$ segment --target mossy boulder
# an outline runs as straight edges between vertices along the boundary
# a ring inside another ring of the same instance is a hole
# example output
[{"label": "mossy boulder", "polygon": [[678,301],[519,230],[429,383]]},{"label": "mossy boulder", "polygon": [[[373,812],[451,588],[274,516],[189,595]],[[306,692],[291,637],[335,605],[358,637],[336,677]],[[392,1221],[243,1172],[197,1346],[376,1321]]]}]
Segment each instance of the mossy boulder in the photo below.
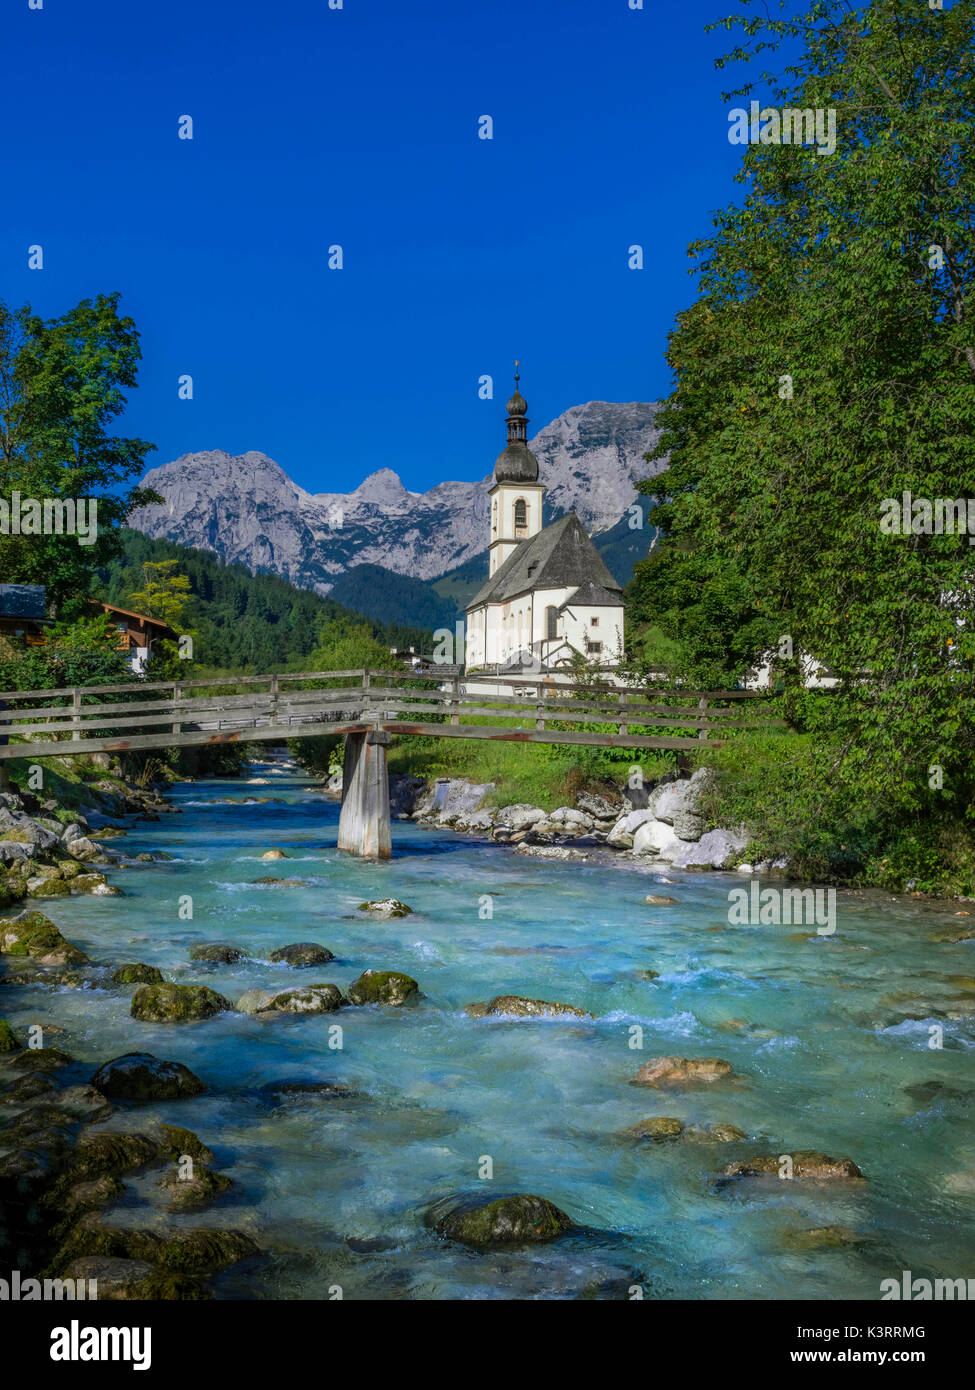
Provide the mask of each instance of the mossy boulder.
[{"label": "mossy boulder", "polygon": [[203,1165],[195,1165],[192,1176],[181,1176],[178,1168],[162,1178],[157,1185],[168,1199],[165,1204],[168,1210],[178,1212],[199,1210],[210,1205],[234,1185],[232,1179],[226,1174],[215,1172]]},{"label": "mossy boulder", "polygon": [[199,1164],[208,1165],[214,1161],[214,1154],[204,1142],[192,1131],[183,1127],[166,1124],[160,1124],[157,1131],[152,1136],[157,1144],[160,1153],[176,1161],[188,1156]]},{"label": "mossy boulder", "polygon": [[219,943],[212,943],[192,947],[189,953],[190,960],[222,964],[234,964],[244,958],[245,954],[244,950],[235,946]]},{"label": "mossy boulder", "polygon": [[290,1014],[313,1014],[330,1013],[348,1004],[348,1001],[335,984],[327,983],[313,986],[293,988],[274,995],[263,1007],[267,1010]]},{"label": "mossy boulder", "polygon": [[60,1269],[74,1260],[87,1257],[115,1258],[143,1261],[150,1265],[154,1265],[165,1245],[164,1239],[152,1231],[122,1228],[103,1225],[99,1211],[93,1211],[81,1218],[69,1231],[52,1264],[52,1269]]},{"label": "mossy boulder", "polygon": [[802,1252],[844,1249],[867,1243],[870,1238],[840,1224],[821,1227],[804,1229],[790,1228],[783,1233],[783,1243],[789,1249]]},{"label": "mossy boulder", "polygon": [[382,899],[384,900],[367,901],[359,904],[358,910],[377,916],[390,919],[403,917],[413,914],[414,910],[409,906],[402,902],[393,898]]},{"label": "mossy boulder", "polygon": [[409,976],[399,972],[366,970],[352,985],[349,990],[349,999],[353,1005],[372,1005],[377,1004],[395,1006],[400,1006],[419,994],[419,984]]},{"label": "mossy boulder", "polygon": [[182,1063],[158,1059],[150,1053],[129,1053],[111,1060],[98,1069],[92,1078],[92,1085],[108,1097],[138,1102],[180,1099],[199,1095],[206,1090],[205,1084]]},{"label": "mossy boulder", "polygon": [[164,978],[160,969],[143,963],[129,963],[116,968],[111,977],[111,983],[121,986],[135,984],[158,984],[164,982]]},{"label": "mossy boulder", "polygon": [[584,1019],[592,1019],[592,1014],[571,1005],[518,996],[505,995],[495,997],[483,1005],[469,1005],[466,1010],[471,1017],[502,1016],[525,1018],[559,1017],[563,1016]]},{"label": "mossy boulder", "polygon": [[4,1020],[0,1018],[0,1052],[10,1052],[19,1050],[22,1046],[9,1024]]},{"label": "mossy boulder", "polygon": [[334,959],[333,953],[319,944],[306,942],[286,945],[271,952],[268,958],[271,962],[287,964],[296,968],[305,968],[327,963]]},{"label": "mossy boulder", "polygon": [[574,1226],[572,1220],[548,1199],[532,1194],[507,1194],[492,1198],[477,1196],[447,1198],[435,1204],[426,1214],[425,1223],[445,1237],[479,1249],[501,1246],[546,1243],[559,1237]]},{"label": "mossy boulder", "polygon": [[[835,1159],[819,1151],[796,1151],[790,1155],[792,1179],[827,1180],[848,1180],[864,1179],[864,1174],[851,1159]],[[769,1176],[780,1177],[784,1169],[781,1156],[768,1154],[756,1156],[729,1164],[722,1171],[723,1176],[736,1177]]]},{"label": "mossy boulder", "polygon": [[27,896],[32,899],[65,897],[72,895],[72,884],[56,876],[51,877],[33,877],[27,880]]},{"label": "mossy boulder", "polygon": [[0,919],[0,953],[16,956],[28,956],[45,965],[71,965],[88,963],[88,955],[67,941],[53,922],[40,912],[31,912],[21,919]]},{"label": "mossy boulder", "polygon": [[[159,1145],[146,1135],[120,1132],[104,1132],[96,1134],[82,1134],[73,1152],[69,1172],[72,1183],[94,1179],[104,1175],[116,1175],[135,1171],[159,1157]],[[78,1253],[110,1253],[114,1252],[86,1251]]]},{"label": "mossy boulder", "polygon": [[89,1213],[98,1211],[111,1205],[124,1194],[124,1184],[115,1175],[104,1175],[99,1178],[74,1184],[66,1190],[56,1186],[43,1200],[42,1205],[60,1215],[58,1226],[60,1232]]},{"label": "mossy boulder", "polygon": [[644,902],[649,905],[676,905],[678,900],[670,896],[655,894],[645,896]]},{"label": "mossy boulder", "polygon": [[660,1088],[679,1088],[690,1085],[709,1085],[733,1075],[733,1067],[726,1060],[715,1058],[687,1058],[676,1056],[652,1058],[641,1067],[639,1072],[630,1080],[630,1084]]},{"label": "mossy boulder", "polygon": [[180,1231],[167,1241],[160,1252],[157,1262],[160,1268],[169,1272],[193,1275],[209,1274],[260,1254],[259,1248],[251,1238],[240,1232],[222,1229],[193,1229]]},{"label": "mossy boulder", "polygon": [[73,894],[84,894],[100,896],[123,896],[123,890],[116,885],[109,884],[104,875],[99,873],[86,873],[77,875],[67,886]]},{"label": "mossy boulder", "polygon": [[669,1117],[651,1117],[642,1120],[622,1131],[620,1137],[642,1141],[665,1142],[679,1139],[684,1132],[685,1125],[680,1119]]},{"label": "mossy boulder", "polygon": [[143,986],[137,990],[132,999],[131,1010],[132,1017],[146,1022],[161,1023],[179,1023],[196,1021],[211,1018],[222,1012],[231,1011],[233,1006],[221,995],[205,986],[195,985],[179,985],[164,983]]},{"label": "mossy boulder", "polygon": [[246,1014],[257,1014],[269,1011],[271,1002],[274,998],[278,997],[279,992],[263,989],[252,989],[245,992],[236,999],[235,1007],[238,1012]]},{"label": "mossy boulder", "polygon": [[55,1048],[27,1048],[18,1053],[10,1065],[21,1071],[31,1071],[48,1072],[60,1069],[74,1064],[74,1059],[69,1055]]},{"label": "mossy boulder", "polygon": [[71,1261],[62,1271],[61,1277],[96,1282],[99,1301],[184,1301],[209,1299],[211,1295],[201,1281],[186,1277],[159,1273],[148,1261],[98,1256],[85,1256]]}]

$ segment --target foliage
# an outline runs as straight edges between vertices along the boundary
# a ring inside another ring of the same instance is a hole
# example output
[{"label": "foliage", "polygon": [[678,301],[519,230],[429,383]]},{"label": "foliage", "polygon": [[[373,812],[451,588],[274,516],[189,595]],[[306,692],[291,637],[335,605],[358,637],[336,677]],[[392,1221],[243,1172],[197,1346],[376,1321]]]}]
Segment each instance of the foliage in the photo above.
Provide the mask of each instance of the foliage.
[{"label": "foliage", "polygon": [[225,563],[214,555],[161,539],[153,540],[131,529],[122,532],[123,554],[99,572],[99,594],[105,601],[125,607],[143,584],[144,565],[176,560],[179,573],[188,580],[190,595],[181,619],[194,635],[194,666],[182,662],[184,676],[189,669],[240,674],[316,669],[310,655],[325,638],[330,624],[364,623],[385,651],[384,664],[388,664],[389,647],[422,644],[423,632],[365,620],[321,595],[298,589],[275,574],[252,574],[242,565]]},{"label": "foliage", "polygon": [[59,318],[43,320],[27,306],[13,310],[0,302],[0,495],[9,500],[14,491],[33,499],[94,499],[97,503],[97,534],[92,545],[81,545],[76,535],[0,535],[0,574],[14,582],[45,584],[49,601],[62,606],[62,617],[80,610],[88,591],[92,570],[118,552],[118,528],[131,506],[157,499],[153,493],[126,486],[142,471],[145,456],[154,446],[144,441],[109,434],[111,424],[126,408],[125,390],[134,386],[140,353],[135,322],[118,314],[118,293],[83,301]]},{"label": "foliage", "polygon": [[[885,498],[965,498],[975,474],[975,355],[970,304],[975,253],[973,16],[968,4],[935,13],[915,0],[878,0],[854,10],[836,0],[819,0],[796,18],[771,20],[763,3],[724,24],[742,27],[743,43],[727,58],[741,60],[788,42],[802,53],[773,89],[783,105],[836,110],[837,146],[828,156],[807,145],[748,145],[739,179],[748,186],[741,205],[716,214],[713,234],[690,249],[699,262],[700,297],[679,319],[668,350],[676,384],[660,420],[670,468],[641,489],[663,500],[652,515],[667,537],[637,569],[630,593],[634,613],[680,643],[684,669],[693,681],[728,684],[788,635],[796,656],[783,664],[792,715],[814,738],[801,774],[787,789],[827,818],[853,806],[853,829],[876,813],[898,827],[922,816],[961,818],[975,793],[973,554],[964,535],[886,534],[880,526]],[[800,653],[809,653],[843,682],[834,698],[821,702],[800,692]],[[929,786],[933,767],[944,768],[944,790]]]}]

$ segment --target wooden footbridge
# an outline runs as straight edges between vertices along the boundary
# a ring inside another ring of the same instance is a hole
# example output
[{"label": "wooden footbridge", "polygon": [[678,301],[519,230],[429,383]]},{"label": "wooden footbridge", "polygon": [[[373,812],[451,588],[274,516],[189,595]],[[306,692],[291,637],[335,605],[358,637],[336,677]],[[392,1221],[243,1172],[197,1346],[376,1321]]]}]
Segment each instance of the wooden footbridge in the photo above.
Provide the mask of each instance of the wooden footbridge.
[{"label": "wooden footbridge", "polygon": [[344,771],[338,847],[366,857],[387,858],[391,853],[386,750],[394,734],[635,749],[689,750],[742,729],[785,724],[773,716],[767,692],[735,691],[693,692],[672,684],[662,688],[572,680],[569,676],[462,675],[457,667],[423,672],[359,670],[72,687],[50,690],[0,692],[0,771],[11,761],[256,741],[269,742],[332,735],[344,737]]}]

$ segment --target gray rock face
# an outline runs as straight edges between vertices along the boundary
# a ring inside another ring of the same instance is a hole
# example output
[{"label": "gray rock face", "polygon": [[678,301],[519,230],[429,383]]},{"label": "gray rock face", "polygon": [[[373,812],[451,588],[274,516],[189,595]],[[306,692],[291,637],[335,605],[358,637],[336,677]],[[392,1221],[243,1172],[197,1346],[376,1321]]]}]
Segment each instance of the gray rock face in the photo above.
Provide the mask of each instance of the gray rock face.
[{"label": "gray rock face", "polygon": [[614,825],[607,838],[607,844],[614,848],[624,849],[633,847],[635,833],[645,823],[654,819],[652,811],[648,809],[634,810],[621,819]]},{"label": "gray rock face", "polygon": [[439,779],[432,784],[416,800],[413,813],[416,819],[425,822],[433,822],[447,826],[463,826],[469,824],[471,818],[480,813],[481,803],[493,788],[493,784],[474,784],[464,779]]},{"label": "gray rock face", "polygon": [[682,842],[663,852],[661,857],[669,861],[674,869],[696,868],[722,869],[727,867],[731,858],[745,849],[748,842],[747,836],[723,829],[717,829],[704,834],[697,843]]},{"label": "gray rock face", "polygon": [[[488,492],[493,473],[476,482],[442,482],[424,494],[409,492],[391,469],[383,468],[369,476],[352,492],[310,494],[293,482],[276,462],[256,451],[236,457],[217,450],[187,455],[148,471],[142,483],[164,496],[165,504],[134,510],[129,523],[146,534],[215,552],[225,559],[276,572],[299,586],[326,593],[340,575],[355,564],[370,563],[423,579],[435,578],[484,551],[488,525]],[[663,460],[647,465],[643,455],[656,450],[659,432],[653,424],[656,408],[653,404],[592,402],[569,409],[530,440],[554,518],[574,510],[590,533],[611,529],[634,499],[636,483],[665,467]]]},{"label": "gray rock face", "polygon": [[500,808],[496,818],[496,827],[514,833],[525,830],[546,819],[545,813],[541,808],[521,803]]},{"label": "gray rock face", "polygon": [[23,813],[0,806],[0,839],[10,843],[19,843],[31,852],[52,850],[60,844],[60,836]]},{"label": "gray rock face", "polygon": [[698,807],[698,798],[710,774],[710,769],[702,768],[693,774],[691,778],[660,785],[651,793],[648,804],[656,819],[672,825],[676,814],[683,812],[696,814]]}]

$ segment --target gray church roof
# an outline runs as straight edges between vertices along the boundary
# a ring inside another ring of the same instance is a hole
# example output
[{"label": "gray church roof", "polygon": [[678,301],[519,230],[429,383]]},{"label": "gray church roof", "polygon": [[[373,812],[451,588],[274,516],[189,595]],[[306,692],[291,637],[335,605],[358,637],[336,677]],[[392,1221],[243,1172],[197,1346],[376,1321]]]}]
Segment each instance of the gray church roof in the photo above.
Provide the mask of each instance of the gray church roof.
[{"label": "gray church roof", "polygon": [[555,588],[584,588],[589,586],[619,594],[622,588],[613,578],[575,513],[570,513],[520,544],[467,605],[467,611],[489,602],[501,602],[534,589]]},{"label": "gray church roof", "polygon": [[565,600],[559,611],[563,610],[573,605],[585,607],[602,606],[624,606],[619,591],[611,591],[600,585],[592,582],[588,582],[580,587]]}]

